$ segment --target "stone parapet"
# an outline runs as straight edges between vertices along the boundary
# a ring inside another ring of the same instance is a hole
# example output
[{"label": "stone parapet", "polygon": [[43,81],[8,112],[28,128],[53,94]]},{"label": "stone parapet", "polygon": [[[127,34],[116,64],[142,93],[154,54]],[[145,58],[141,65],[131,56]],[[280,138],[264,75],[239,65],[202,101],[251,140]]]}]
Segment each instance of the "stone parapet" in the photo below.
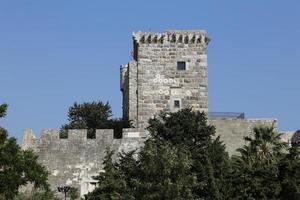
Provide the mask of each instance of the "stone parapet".
[{"label": "stone parapet", "polygon": [[162,33],[148,32],[133,32],[133,38],[136,43],[141,44],[162,44],[173,43],[192,44],[202,44],[206,45],[208,44],[210,40],[207,35],[206,31],[200,30],[170,30]]},{"label": "stone parapet", "polygon": [[59,138],[59,130],[50,129],[46,129],[42,131],[40,138],[36,138],[31,129],[24,129],[23,135],[22,150],[30,149],[34,150],[39,157],[39,162],[46,167],[50,174],[49,177],[49,183],[54,191],[59,186],[68,185],[79,188],[82,196],[93,189],[95,180],[92,177],[99,174],[100,170],[103,169],[103,160],[106,154],[106,149],[109,148],[115,151],[114,159],[116,159],[116,154],[122,152],[127,152],[140,149],[146,139],[143,136],[144,134],[141,129],[134,129],[124,129],[123,132],[124,137],[121,139],[114,139],[114,134],[112,129],[102,129],[96,130],[96,137],[93,139],[87,139],[87,130],[68,130],[68,138]]}]

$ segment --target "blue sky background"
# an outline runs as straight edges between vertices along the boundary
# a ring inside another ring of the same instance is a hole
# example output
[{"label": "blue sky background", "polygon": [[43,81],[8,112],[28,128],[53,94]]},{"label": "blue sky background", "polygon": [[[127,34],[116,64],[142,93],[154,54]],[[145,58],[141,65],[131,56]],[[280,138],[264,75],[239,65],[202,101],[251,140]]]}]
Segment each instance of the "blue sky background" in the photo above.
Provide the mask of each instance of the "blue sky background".
[{"label": "blue sky background", "polygon": [[300,85],[299,81],[300,69],[300,0],[281,1],[277,0],[227,1],[188,1],[161,1],[139,1],[135,0],[123,1],[112,0],[108,1],[63,1],[59,0],[43,1],[34,1],[0,0],[0,103],[6,102],[10,105],[6,119],[1,119],[0,124],[8,129],[11,135],[21,139],[22,128],[32,128],[38,135],[42,128],[57,128],[67,120],[67,110],[75,101],[79,102],[97,100],[110,101],[115,117],[121,117],[121,94],[119,90],[119,65],[129,62],[132,49],[131,31],[162,31],[170,29],[206,29],[211,39],[208,52],[209,66],[209,111],[230,111],[245,112],[248,118],[278,118],[280,130],[294,130],[300,127]]}]

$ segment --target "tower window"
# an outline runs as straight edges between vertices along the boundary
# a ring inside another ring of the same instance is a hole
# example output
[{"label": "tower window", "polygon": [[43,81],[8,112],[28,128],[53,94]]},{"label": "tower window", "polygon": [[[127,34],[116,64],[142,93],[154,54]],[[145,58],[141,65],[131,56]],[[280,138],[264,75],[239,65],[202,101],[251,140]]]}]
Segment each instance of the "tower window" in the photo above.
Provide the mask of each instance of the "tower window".
[{"label": "tower window", "polygon": [[186,62],[185,62],[179,61],[181,62],[177,62],[177,70],[186,70]]},{"label": "tower window", "polygon": [[174,108],[180,108],[180,101],[178,100],[174,100]]}]

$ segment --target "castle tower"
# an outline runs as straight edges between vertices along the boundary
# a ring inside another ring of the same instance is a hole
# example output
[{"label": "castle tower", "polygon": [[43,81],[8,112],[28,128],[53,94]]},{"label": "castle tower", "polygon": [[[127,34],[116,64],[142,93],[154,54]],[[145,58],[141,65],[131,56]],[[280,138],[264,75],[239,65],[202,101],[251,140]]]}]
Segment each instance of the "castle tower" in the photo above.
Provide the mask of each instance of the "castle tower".
[{"label": "castle tower", "polygon": [[207,47],[209,40],[205,31],[195,30],[185,30],[183,31],[175,30],[160,33],[146,32],[133,32],[133,60],[126,65],[122,65],[120,70],[121,78],[121,90],[123,94],[123,117],[132,120],[134,127],[143,128],[147,127],[147,123],[148,119],[161,111],[169,111],[174,112],[182,108],[191,107],[195,110],[208,112],[207,66]]}]

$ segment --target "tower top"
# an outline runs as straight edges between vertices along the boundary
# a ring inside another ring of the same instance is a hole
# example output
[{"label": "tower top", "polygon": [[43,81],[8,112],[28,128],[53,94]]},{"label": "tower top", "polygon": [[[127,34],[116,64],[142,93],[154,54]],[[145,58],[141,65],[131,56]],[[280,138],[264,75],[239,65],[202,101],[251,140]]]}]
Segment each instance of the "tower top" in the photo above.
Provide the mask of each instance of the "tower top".
[{"label": "tower top", "polygon": [[207,32],[203,30],[167,30],[169,31],[161,32],[143,32],[139,31],[137,32],[133,32],[133,39],[136,43],[141,44],[156,44],[173,43],[194,44],[202,44],[206,45],[208,44],[210,40],[207,35]]}]

